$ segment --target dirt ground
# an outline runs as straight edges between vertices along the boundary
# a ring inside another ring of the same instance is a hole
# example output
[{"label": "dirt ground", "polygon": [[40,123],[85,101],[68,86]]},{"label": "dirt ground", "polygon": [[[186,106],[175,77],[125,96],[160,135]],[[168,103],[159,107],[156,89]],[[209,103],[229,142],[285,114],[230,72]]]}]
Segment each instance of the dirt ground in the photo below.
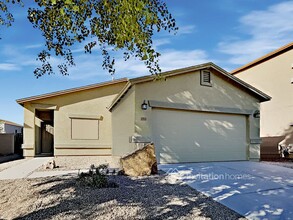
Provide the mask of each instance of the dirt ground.
[{"label": "dirt ground", "polygon": [[32,179],[4,180],[0,181],[0,219],[237,219],[242,218],[242,216],[185,185],[175,184],[170,184],[164,174],[142,178],[131,178],[123,176],[111,176],[110,178],[118,184],[118,188],[99,189],[81,186],[76,180],[76,176],[45,178]]}]

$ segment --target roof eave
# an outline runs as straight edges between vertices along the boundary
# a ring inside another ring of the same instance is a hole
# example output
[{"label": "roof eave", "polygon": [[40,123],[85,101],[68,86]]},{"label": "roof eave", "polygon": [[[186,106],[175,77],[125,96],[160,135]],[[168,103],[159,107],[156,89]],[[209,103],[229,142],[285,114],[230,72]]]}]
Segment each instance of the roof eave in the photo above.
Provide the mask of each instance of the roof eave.
[{"label": "roof eave", "polygon": [[[194,66],[187,67],[164,72],[159,75],[159,77],[165,78],[163,77],[169,77],[186,73],[199,70],[201,69],[208,68],[212,66],[216,66],[211,62],[207,62],[209,63],[206,63]],[[132,84],[136,84],[150,81],[154,80],[158,77],[155,75],[147,75],[149,76],[145,76],[134,78],[129,80]]]},{"label": "roof eave", "polygon": [[249,84],[238,78],[233,75],[229,74],[228,72],[216,65],[213,65],[213,69],[214,68],[218,71],[222,72],[225,76],[231,79],[241,85],[247,89],[252,92],[259,97],[259,101],[261,101],[262,102],[271,100],[271,98],[270,96],[266,94],[254,87]]},{"label": "roof eave", "polygon": [[237,74],[245,70],[257,65],[283,53],[293,48],[293,42],[290,43],[285,45],[284,46],[277,49],[261,57],[250,62],[249,63],[242,66],[232,71],[231,72],[232,76],[233,75]]},{"label": "roof eave", "polygon": [[122,89],[117,95],[112,102],[107,108],[110,112],[111,112],[116,105],[117,105],[120,100],[126,93],[130,88],[131,88],[132,84],[128,79],[128,81],[124,87]]},{"label": "roof eave", "polygon": [[16,102],[22,106],[24,106],[25,103],[39,100],[58,96],[72,93],[77,92],[93,89],[102,87],[116,84],[124,82],[126,82],[129,80],[126,78],[122,78],[113,81],[109,81],[101,83],[94,84],[86,86],[79,87],[70,89],[62,90],[56,92],[48,93],[40,95],[28,97],[20,99],[17,99]]}]

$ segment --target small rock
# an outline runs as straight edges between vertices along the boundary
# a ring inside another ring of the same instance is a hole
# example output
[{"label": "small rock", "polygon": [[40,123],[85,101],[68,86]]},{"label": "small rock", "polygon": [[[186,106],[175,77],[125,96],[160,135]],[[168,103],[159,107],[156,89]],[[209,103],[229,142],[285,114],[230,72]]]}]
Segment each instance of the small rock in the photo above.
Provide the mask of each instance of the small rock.
[{"label": "small rock", "polygon": [[42,166],[44,167],[42,168],[47,169],[53,169],[57,167],[55,161],[56,160],[51,160]]}]

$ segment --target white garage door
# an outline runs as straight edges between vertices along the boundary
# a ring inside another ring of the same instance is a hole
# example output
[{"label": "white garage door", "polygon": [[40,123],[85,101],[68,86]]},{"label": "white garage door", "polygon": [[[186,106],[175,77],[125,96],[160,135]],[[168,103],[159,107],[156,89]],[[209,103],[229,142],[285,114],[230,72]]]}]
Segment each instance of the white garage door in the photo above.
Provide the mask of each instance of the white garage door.
[{"label": "white garage door", "polygon": [[157,156],[159,163],[195,162],[212,161],[222,161],[243,160],[247,160],[246,122],[246,117],[242,115],[223,114],[180,111],[153,109],[152,116],[152,126],[153,140],[155,144]]}]

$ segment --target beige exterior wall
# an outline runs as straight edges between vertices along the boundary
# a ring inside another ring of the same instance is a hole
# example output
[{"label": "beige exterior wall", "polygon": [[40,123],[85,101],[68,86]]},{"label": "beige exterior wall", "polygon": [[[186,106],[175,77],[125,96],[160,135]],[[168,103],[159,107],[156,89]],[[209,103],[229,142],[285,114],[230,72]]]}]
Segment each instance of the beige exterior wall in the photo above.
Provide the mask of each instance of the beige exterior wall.
[{"label": "beige exterior wall", "polygon": [[[216,74],[212,74],[213,87],[200,86],[200,76],[199,71],[195,73],[190,73],[168,78],[166,80],[144,83],[136,85],[135,120],[135,132],[138,134],[151,135],[149,124],[150,120],[145,121],[141,121],[141,117],[151,117],[151,110],[150,108],[146,111],[141,110],[141,103],[145,100],[152,100],[163,101],[173,103],[184,103],[196,106],[211,106],[231,108],[242,110],[249,110],[253,111],[259,109],[259,105],[258,100],[250,95],[234,86],[230,83],[224,80]],[[250,135],[258,137],[258,135],[256,131]]]},{"label": "beige exterior wall", "polygon": [[[113,85],[82,91],[40,100],[30,103],[25,103],[24,108],[25,119],[24,126],[24,142],[23,146],[24,150],[24,156],[35,156],[37,145],[40,144],[39,136],[40,120],[35,115],[36,108],[40,108],[42,106],[54,106],[58,107],[54,111],[54,156],[81,155],[112,155],[112,127],[111,114],[107,108],[118,93],[122,88],[125,83],[121,83]],[[94,140],[76,140],[71,138],[71,117],[86,118],[90,118],[95,117],[99,118],[99,130],[98,139]]]},{"label": "beige exterior wall", "polygon": [[[24,127],[24,157],[35,156],[36,150],[40,144],[39,138],[41,121],[35,115],[36,109],[56,107],[54,111],[54,156],[61,156],[92,155],[107,155],[122,156],[134,151],[139,144],[132,143],[129,139],[131,137],[140,137],[140,140],[147,140],[152,141],[153,137],[152,124],[153,109],[149,107],[145,112],[140,108],[144,100],[151,100],[174,104],[187,104],[196,108],[207,107],[211,109],[215,107],[219,109],[238,112],[244,112],[247,121],[246,126],[247,132],[247,154],[250,159],[259,159],[259,145],[258,141],[259,135],[259,121],[251,116],[248,112],[252,113],[259,108],[259,101],[248,93],[240,89],[231,83],[226,81],[220,73],[214,71],[212,75],[212,87],[200,86],[200,76],[199,71],[193,73],[183,74],[167,78],[166,81],[162,80],[146,82],[133,85],[123,98],[120,101],[110,112],[107,108],[124,86],[126,82],[113,85],[53,97],[25,104],[24,112],[25,116]],[[72,139],[71,128],[71,117],[85,118],[92,117],[99,117],[99,135],[97,140],[78,140]]]},{"label": "beige exterior wall", "polygon": [[[223,79],[219,73],[215,72],[212,75],[212,79],[213,87],[200,86],[200,75],[199,71],[194,73],[184,74],[168,78],[164,82],[164,80],[139,84],[136,85],[135,98],[135,135],[142,136],[147,138],[152,136],[151,126],[152,120],[152,109],[150,108],[145,111],[141,110],[141,105],[144,100],[153,100],[174,103],[184,103],[193,106],[202,107],[206,106],[227,108],[227,110],[234,109],[241,111],[247,111],[252,113],[259,108],[259,101],[249,94]],[[259,159],[259,120],[252,117],[253,116],[248,116],[247,123],[247,131],[248,155],[249,159]],[[189,130],[193,128],[185,128]]]},{"label": "beige exterior wall", "polygon": [[231,111],[246,112],[245,116],[246,120],[247,148],[247,159],[259,160],[259,119],[255,119],[252,115],[247,114],[247,112],[253,113],[254,111],[259,109],[259,101],[248,93],[236,87],[230,82],[225,81],[222,75],[215,71],[212,76],[213,87],[200,86],[200,76],[199,71],[194,73],[184,74],[167,78],[166,81],[162,80],[146,82],[133,85],[131,88],[112,111],[113,143],[113,154],[119,156],[125,155],[135,150],[138,144],[130,143],[129,138],[130,136],[138,137],[137,140],[153,140],[152,128],[154,123],[152,118],[154,110],[150,107],[145,111],[140,108],[144,100],[150,100],[176,104],[187,104],[191,106],[196,106],[196,108],[205,107],[219,107],[223,110]]},{"label": "beige exterior wall", "polygon": [[130,143],[130,137],[134,135],[135,127],[134,128],[135,122],[134,124],[135,112],[135,85],[127,93],[123,98],[123,100],[112,110],[112,114],[113,142],[113,155],[122,156],[130,153],[134,151],[135,147],[133,143]]},{"label": "beige exterior wall", "polygon": [[40,154],[41,152],[41,122],[42,122],[38,117],[34,117],[34,123],[35,121],[34,126],[35,130],[34,131],[35,138],[34,153],[36,154]]},{"label": "beige exterior wall", "polygon": [[293,77],[293,72],[292,68],[293,60],[293,50],[291,50],[269,60],[265,61],[258,65],[252,67],[248,69],[236,74],[235,76],[256,87],[272,97],[272,101],[261,103],[261,109],[260,136],[263,137],[277,136],[281,136],[285,135],[286,131],[293,122],[293,84],[290,83]]},{"label": "beige exterior wall", "polygon": [[31,103],[26,103],[28,104],[24,104],[24,121],[23,138],[24,142],[22,146],[23,150],[23,156],[26,157],[31,157],[35,156],[35,109],[29,104]]},{"label": "beige exterior wall", "polygon": [[14,152],[14,134],[0,134],[0,154],[4,155],[9,154],[15,153]]}]

